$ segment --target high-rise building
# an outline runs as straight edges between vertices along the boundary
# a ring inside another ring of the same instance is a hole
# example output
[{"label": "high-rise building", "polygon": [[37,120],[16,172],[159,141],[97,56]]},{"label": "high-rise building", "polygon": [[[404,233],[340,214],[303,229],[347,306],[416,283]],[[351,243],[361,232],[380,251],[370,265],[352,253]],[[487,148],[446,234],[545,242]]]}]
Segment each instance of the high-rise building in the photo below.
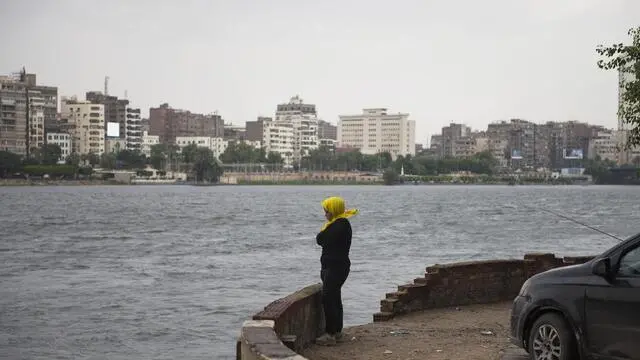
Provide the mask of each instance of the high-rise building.
[{"label": "high-rise building", "polygon": [[141,112],[139,108],[133,108],[127,106],[125,111],[126,117],[124,138],[125,142],[125,146],[126,150],[142,152],[143,136],[143,129],[141,117]]},{"label": "high-rise building", "polygon": [[[292,124],[293,136],[292,152],[289,158],[285,158],[285,163],[300,164],[301,158],[312,150],[318,148],[319,144],[318,133],[318,119],[315,104],[307,104],[298,96],[293,96],[288,103],[278,104],[275,116],[274,122],[278,124]],[[267,152],[272,151],[267,146]]]},{"label": "high-rise building", "polygon": [[107,123],[119,123],[119,136],[122,140],[126,138],[127,116],[127,109],[129,105],[129,101],[126,99],[120,99],[116,96],[108,95],[98,91],[86,92],[86,100],[92,103],[104,105],[105,117],[105,132],[107,129]]},{"label": "high-rise building", "polygon": [[342,148],[349,147],[359,149],[362,154],[374,154],[386,152],[390,153],[394,160],[400,155],[404,156],[409,155],[415,155],[415,120],[409,120],[409,114],[405,113],[389,114],[386,108],[373,108],[371,109],[363,109],[363,114],[353,115],[340,115],[337,130],[337,146]]},{"label": "high-rise building", "polygon": [[72,137],[72,151],[80,155],[92,153],[98,155],[102,155],[105,151],[105,130],[104,105],[93,103],[89,101],[80,101],[75,97],[68,98],[63,96],[61,103],[61,117],[65,122],[69,124],[68,128]]},{"label": "high-rise building", "polygon": [[224,122],[221,116],[217,114],[210,114],[206,115],[194,113],[185,110],[173,109],[166,103],[156,108],[150,108],[149,129],[149,134],[159,136],[161,143],[174,144],[176,137],[186,137],[191,136],[224,138]]},{"label": "high-rise building", "polygon": [[28,74],[23,70],[19,73],[9,76],[0,76],[0,149],[10,151],[22,155],[28,155],[41,146],[46,143],[46,132],[51,131],[56,131],[57,99],[57,87],[37,85],[35,74]]}]

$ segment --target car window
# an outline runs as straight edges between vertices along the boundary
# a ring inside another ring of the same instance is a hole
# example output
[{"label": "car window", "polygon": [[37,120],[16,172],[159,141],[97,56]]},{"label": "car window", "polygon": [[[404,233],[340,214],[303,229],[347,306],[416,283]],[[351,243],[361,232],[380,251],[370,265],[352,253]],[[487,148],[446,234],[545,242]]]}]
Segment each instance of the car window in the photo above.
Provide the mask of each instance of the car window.
[{"label": "car window", "polygon": [[640,247],[636,247],[636,248],[626,253],[620,260],[619,275],[623,276],[627,276],[640,277]]}]

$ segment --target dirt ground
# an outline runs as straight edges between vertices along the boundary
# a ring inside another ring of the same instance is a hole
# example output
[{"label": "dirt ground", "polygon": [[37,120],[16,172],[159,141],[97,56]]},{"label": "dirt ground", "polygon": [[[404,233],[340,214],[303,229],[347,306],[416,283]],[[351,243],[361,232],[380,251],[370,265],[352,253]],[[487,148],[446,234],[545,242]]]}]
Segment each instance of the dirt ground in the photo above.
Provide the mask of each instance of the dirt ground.
[{"label": "dirt ground", "polygon": [[331,347],[313,346],[301,353],[310,360],[328,360],[332,359],[405,360],[415,359],[426,360],[464,359],[473,360],[498,360],[502,358],[505,351],[514,351],[508,340],[509,322],[511,302],[494,304],[465,306],[457,308],[438,309],[404,315],[387,322],[373,323],[344,329],[346,341]]}]

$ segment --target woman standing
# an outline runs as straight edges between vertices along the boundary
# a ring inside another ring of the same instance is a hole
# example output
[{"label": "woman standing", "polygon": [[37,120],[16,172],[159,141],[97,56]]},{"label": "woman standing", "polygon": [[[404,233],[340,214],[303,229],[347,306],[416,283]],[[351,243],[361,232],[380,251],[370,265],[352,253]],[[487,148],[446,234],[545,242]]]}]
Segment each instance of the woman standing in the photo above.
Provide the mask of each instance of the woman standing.
[{"label": "woman standing", "polygon": [[322,247],[321,264],[321,277],[323,286],[322,293],[322,300],[325,317],[326,333],[316,339],[316,344],[328,346],[335,345],[337,341],[342,340],[343,316],[343,309],[341,297],[341,288],[347,279],[351,265],[349,257],[352,235],[352,230],[348,218],[358,213],[357,209],[345,210],[345,201],[339,197],[329,197],[322,202],[322,206],[325,212],[326,222],[316,237],[317,243]]}]

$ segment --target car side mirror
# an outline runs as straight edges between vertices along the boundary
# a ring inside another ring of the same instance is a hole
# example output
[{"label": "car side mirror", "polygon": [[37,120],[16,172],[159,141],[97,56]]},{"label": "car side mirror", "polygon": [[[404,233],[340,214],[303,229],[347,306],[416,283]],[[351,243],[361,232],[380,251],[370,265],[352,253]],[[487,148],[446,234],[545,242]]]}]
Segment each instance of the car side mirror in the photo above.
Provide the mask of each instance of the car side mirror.
[{"label": "car side mirror", "polygon": [[604,277],[609,277],[611,273],[611,262],[610,260],[607,256],[606,258],[602,258],[595,261],[592,265],[592,273],[599,276]]}]

